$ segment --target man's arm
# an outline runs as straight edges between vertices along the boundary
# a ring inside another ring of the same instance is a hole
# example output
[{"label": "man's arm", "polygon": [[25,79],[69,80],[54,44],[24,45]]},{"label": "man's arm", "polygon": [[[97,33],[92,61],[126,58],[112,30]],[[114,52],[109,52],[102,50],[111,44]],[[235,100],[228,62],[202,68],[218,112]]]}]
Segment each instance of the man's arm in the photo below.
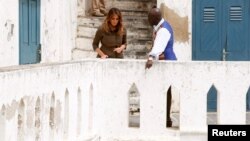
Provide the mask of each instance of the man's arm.
[{"label": "man's arm", "polygon": [[149,54],[148,60],[147,61],[145,67],[147,69],[151,68],[153,64],[153,60],[157,60],[159,59],[159,55],[163,53],[165,49],[169,40],[171,35],[170,34],[168,30],[164,28],[161,28],[157,33],[155,38],[153,47],[150,53]]},{"label": "man's arm", "polygon": [[164,52],[165,49],[169,40],[171,35],[169,31],[165,28],[161,28],[156,34],[156,37],[155,38],[153,47],[150,53],[148,54],[151,56],[155,59],[158,60],[159,56],[162,52]]}]

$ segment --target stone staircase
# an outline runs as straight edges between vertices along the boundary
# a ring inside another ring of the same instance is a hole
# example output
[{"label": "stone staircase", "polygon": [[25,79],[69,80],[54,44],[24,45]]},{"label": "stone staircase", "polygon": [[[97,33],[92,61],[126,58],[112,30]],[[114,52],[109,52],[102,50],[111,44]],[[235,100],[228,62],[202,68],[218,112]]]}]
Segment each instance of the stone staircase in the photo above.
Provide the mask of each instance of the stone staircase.
[{"label": "stone staircase", "polygon": [[[146,57],[147,53],[152,45],[151,37],[152,29],[148,24],[147,15],[149,9],[155,4],[154,0],[106,0],[106,8],[109,9],[112,7],[115,7],[120,9],[122,13],[123,19],[124,24],[127,30],[127,48],[124,53],[125,57],[126,58],[142,59]],[[76,47],[73,51],[73,59],[90,58],[95,58],[96,54],[92,48],[92,43],[97,27],[101,25],[105,17],[94,17],[87,13],[86,16],[78,15],[78,25],[77,30]]]}]

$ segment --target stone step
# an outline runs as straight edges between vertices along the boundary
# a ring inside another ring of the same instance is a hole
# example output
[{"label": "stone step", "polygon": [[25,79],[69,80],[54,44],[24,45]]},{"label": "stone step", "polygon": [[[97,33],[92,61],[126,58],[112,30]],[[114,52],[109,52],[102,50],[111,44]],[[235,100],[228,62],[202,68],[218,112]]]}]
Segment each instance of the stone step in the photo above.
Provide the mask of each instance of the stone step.
[{"label": "stone step", "polygon": [[133,9],[120,9],[122,13],[123,16],[128,16],[143,17],[147,17],[148,13],[148,10],[143,10],[137,9],[139,10]]},{"label": "stone step", "polygon": [[[152,44],[153,43],[149,40],[140,41],[138,40],[128,40],[127,43],[127,49],[125,50],[130,51],[136,51],[136,50],[140,51],[149,50],[151,48]],[[78,49],[87,50],[87,51],[91,51],[93,50],[92,46],[93,38],[82,38],[78,37],[80,38],[76,38],[76,45]]]},{"label": "stone step", "polygon": [[92,45],[93,39],[94,38],[76,38],[76,45],[77,49],[80,49],[89,51],[93,51]]},{"label": "stone step", "polygon": [[143,16],[139,16],[129,15],[124,15],[123,18],[125,20],[139,20],[137,21],[142,20],[146,20],[147,22],[148,18],[147,15]]},{"label": "stone step", "polygon": [[97,28],[87,27],[82,26],[78,26],[77,33],[77,37],[92,38],[94,38],[95,34],[97,30]]},{"label": "stone step", "polygon": [[95,27],[96,28],[100,26],[104,20],[104,17],[94,17],[90,16],[86,17],[80,17],[79,15],[77,23],[78,26],[92,27]]},{"label": "stone step", "polygon": [[[129,38],[127,40],[127,44],[139,45],[143,45],[147,43],[147,42],[151,42],[151,38],[141,38],[137,39]],[[83,42],[83,44],[85,43],[91,45],[92,45],[93,38],[81,36],[79,36],[75,39],[80,41],[80,43],[77,43],[77,46],[81,45]]]},{"label": "stone step", "polygon": [[144,45],[148,43],[148,42],[152,42],[151,38],[141,38],[137,39],[128,39],[127,43],[129,44],[138,45]]},{"label": "stone step", "polygon": [[[144,28],[142,29],[138,28],[135,30],[136,29],[127,28],[127,39],[131,39],[130,38],[134,39],[149,38],[151,37],[151,34],[149,29],[144,29]],[[90,38],[94,38],[97,28],[89,27],[82,26],[78,26],[77,33],[77,37],[83,37]]]},{"label": "stone step", "polygon": [[[151,41],[151,38],[145,37],[141,36],[143,37],[137,36],[128,36],[127,39],[127,43],[130,44],[144,44],[146,42]],[[78,35],[77,39],[80,38],[81,39],[82,38],[89,39],[93,40],[94,37],[88,37],[87,35],[85,36],[80,36]]]},{"label": "stone step", "polygon": [[[148,22],[147,18],[143,18],[139,19],[136,18],[131,16],[126,16],[128,17],[124,17],[123,22],[125,27],[127,28],[136,29],[136,28],[145,29],[151,28],[148,23]],[[88,17],[80,17],[78,20],[78,26],[81,27],[81,26],[88,27],[92,27],[96,28],[100,26],[103,22],[104,18],[100,18],[96,17],[98,18]]]},{"label": "stone step", "polygon": [[[76,43],[78,47],[86,50],[92,50],[92,46],[93,38],[89,38],[79,37],[80,38],[76,38]],[[138,50],[139,49],[141,48],[141,46],[145,46],[144,47],[148,45],[148,44],[152,44],[150,39],[149,41],[146,37],[145,40],[128,40],[127,43],[128,46],[134,46],[138,47],[139,46]]]},{"label": "stone step", "polygon": [[119,9],[124,9],[137,10],[141,10],[148,11],[152,6],[151,2],[140,1],[132,0],[134,1],[130,0],[119,0],[114,1],[108,1],[107,4],[107,9],[109,9],[113,7],[115,7]]}]

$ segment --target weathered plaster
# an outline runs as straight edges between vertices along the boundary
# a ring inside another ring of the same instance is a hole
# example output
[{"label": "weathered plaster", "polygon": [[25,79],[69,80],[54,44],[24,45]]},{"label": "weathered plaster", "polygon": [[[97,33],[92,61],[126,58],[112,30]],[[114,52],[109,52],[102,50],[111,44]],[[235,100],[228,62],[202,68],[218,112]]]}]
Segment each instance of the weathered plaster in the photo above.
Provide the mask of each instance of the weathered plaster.
[{"label": "weathered plaster", "polygon": [[10,41],[13,36],[13,31],[14,33],[13,29],[14,31],[14,22],[13,24],[11,20],[7,20],[5,24],[6,29],[8,33],[7,36],[7,41]]},{"label": "weathered plaster", "polygon": [[190,0],[157,0],[157,7],[161,8],[163,15],[164,18],[172,25],[174,32],[175,37],[174,50],[177,56],[179,62],[180,61],[188,61],[192,60],[192,11],[191,12],[192,5],[192,1]]},{"label": "weathered plaster", "polygon": [[17,110],[18,106],[18,102],[15,100],[14,99],[10,105],[8,104],[6,108],[6,113],[5,113],[6,115],[6,119],[9,120],[13,118],[14,118],[14,116]]},{"label": "weathered plaster", "polygon": [[161,8],[162,14],[164,19],[165,19],[170,23],[173,28],[174,32],[175,41],[180,42],[187,42],[189,41],[189,37],[188,22],[188,16],[182,17],[179,15],[173,10],[169,8],[163,4],[162,3]]}]

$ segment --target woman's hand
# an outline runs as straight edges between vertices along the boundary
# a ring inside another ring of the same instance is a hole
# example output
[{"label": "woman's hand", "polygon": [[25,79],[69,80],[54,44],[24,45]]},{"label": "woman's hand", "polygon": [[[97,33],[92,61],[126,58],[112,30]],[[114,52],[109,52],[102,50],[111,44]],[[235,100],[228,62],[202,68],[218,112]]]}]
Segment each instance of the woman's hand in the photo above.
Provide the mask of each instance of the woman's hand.
[{"label": "woman's hand", "polygon": [[114,49],[115,52],[120,53],[124,50],[126,46],[125,45],[121,45],[121,46]]},{"label": "woman's hand", "polygon": [[105,54],[101,56],[101,59],[104,59],[108,58],[108,55],[105,55]]},{"label": "woman's hand", "polygon": [[101,59],[105,59],[108,58],[108,55],[104,54],[100,49],[101,48],[96,48],[95,51],[97,52]]}]

